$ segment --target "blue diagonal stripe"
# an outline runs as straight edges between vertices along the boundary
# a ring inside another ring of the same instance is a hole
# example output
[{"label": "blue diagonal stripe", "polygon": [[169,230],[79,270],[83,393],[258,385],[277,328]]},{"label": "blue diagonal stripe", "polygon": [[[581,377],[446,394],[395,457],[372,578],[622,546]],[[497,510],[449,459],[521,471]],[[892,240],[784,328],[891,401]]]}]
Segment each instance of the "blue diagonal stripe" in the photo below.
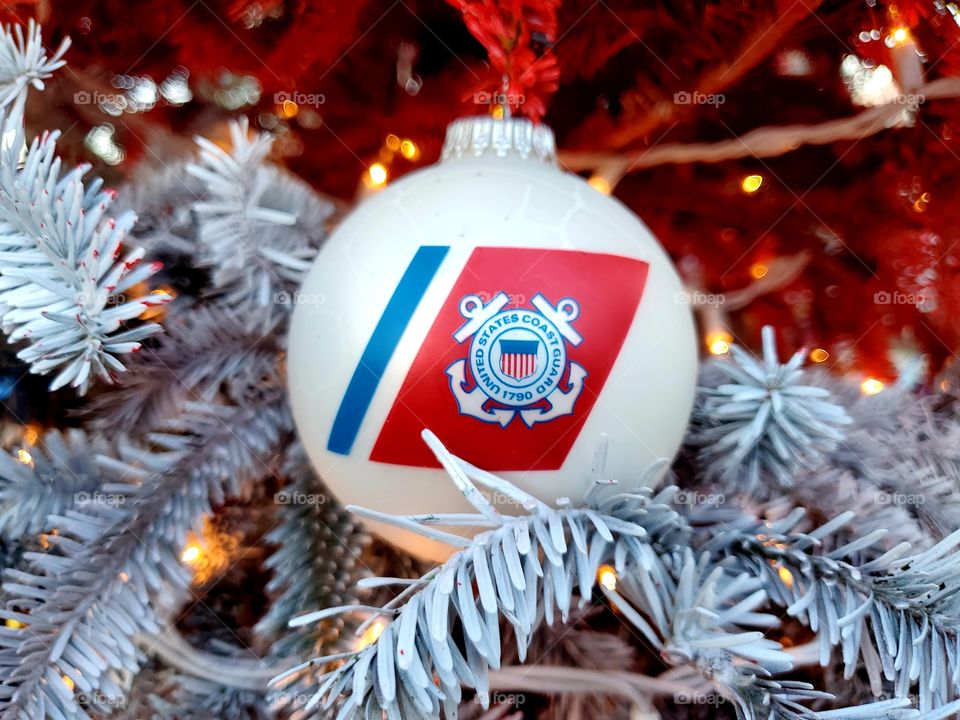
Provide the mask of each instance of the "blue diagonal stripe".
[{"label": "blue diagonal stripe", "polygon": [[448,251],[450,246],[421,246],[416,252],[382,314],[353,374],[335,418],[328,442],[328,450],[343,455],[349,454],[383,373],[412,316]]}]

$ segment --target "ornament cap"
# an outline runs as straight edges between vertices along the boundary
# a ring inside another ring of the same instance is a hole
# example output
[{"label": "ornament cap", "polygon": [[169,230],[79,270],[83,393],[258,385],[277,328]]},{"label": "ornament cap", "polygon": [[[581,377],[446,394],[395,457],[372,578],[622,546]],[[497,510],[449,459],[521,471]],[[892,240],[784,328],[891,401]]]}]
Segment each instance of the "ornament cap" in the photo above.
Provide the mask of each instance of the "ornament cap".
[{"label": "ornament cap", "polygon": [[555,138],[552,130],[544,124],[536,124],[525,118],[509,118],[501,119],[488,116],[471,116],[458,119],[448,125],[441,157],[443,162],[461,158],[489,155],[500,157],[516,156],[525,159],[530,159],[556,166],[557,158]]}]

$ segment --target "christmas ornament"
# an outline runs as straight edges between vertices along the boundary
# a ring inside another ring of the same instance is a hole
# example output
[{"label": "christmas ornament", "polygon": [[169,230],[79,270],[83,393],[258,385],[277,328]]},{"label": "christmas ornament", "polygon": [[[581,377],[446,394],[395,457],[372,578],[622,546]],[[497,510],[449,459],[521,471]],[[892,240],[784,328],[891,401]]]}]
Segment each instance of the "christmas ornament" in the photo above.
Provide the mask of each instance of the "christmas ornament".
[{"label": "christmas ornament", "polygon": [[[609,437],[608,476],[629,487],[650,462],[677,452],[693,402],[697,357],[693,320],[678,276],[650,231],[626,208],[577,177],[557,170],[553,132],[527,120],[480,117],[458,120],[449,127],[441,163],[404,178],[362,203],[331,236],[295,297],[288,358],[291,402],[301,437],[322,478],[341,501],[397,514],[469,511],[470,505],[451,484],[419,433],[429,427],[454,454],[483,469],[500,473],[534,496],[549,501],[561,496],[579,500],[591,481],[592,461],[601,435]],[[420,556],[446,555],[450,550],[392,527],[372,526],[380,534]],[[512,500],[492,497],[508,513]]]}]

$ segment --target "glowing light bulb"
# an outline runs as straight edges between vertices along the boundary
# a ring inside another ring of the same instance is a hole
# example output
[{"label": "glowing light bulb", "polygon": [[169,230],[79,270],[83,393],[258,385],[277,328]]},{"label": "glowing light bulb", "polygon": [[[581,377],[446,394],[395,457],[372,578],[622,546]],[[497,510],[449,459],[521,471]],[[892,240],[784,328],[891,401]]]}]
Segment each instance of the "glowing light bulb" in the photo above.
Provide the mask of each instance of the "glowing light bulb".
[{"label": "glowing light bulb", "polygon": [[598,568],[597,576],[599,584],[610,592],[616,590],[618,577],[614,568],[609,565],[603,565]]},{"label": "glowing light bulb", "polygon": [[905,42],[909,39],[910,35],[909,29],[905,27],[899,27],[894,29],[891,35],[895,43],[900,44]]},{"label": "glowing light bulb", "polygon": [[707,347],[710,353],[717,356],[728,354],[732,341],[732,336],[728,333],[722,331],[718,331],[707,334],[706,343]]},{"label": "glowing light bulb", "polygon": [[829,359],[830,355],[825,349],[821,348],[816,348],[810,352],[810,360],[816,363],[821,363]]},{"label": "glowing light bulb", "polygon": [[358,649],[364,648],[376,642],[382,634],[385,628],[384,622],[377,620],[367,628],[358,640]]},{"label": "glowing light bulb", "polygon": [[611,183],[606,178],[596,173],[589,178],[588,183],[592,188],[605,195],[611,194],[612,190]]},{"label": "glowing light bulb", "polygon": [[399,147],[402,155],[405,159],[412,161],[418,159],[420,152],[418,147],[412,140],[406,139],[401,142]]},{"label": "glowing light bulb", "polygon": [[761,175],[753,174],[744,177],[741,183],[741,188],[745,193],[750,194],[757,192],[761,187],[763,183],[763,178]]},{"label": "glowing light bulb", "polygon": [[400,139],[397,135],[393,134],[388,134],[385,141],[385,146],[390,150],[395,152],[401,149],[401,143]]},{"label": "glowing light bulb", "polygon": [[5,626],[12,629],[19,629],[25,627],[25,624],[13,618],[9,618],[5,620]]},{"label": "glowing light bulb", "polygon": [[66,675],[61,675],[62,679],[67,688],[72,691],[75,687],[75,683],[72,678]]},{"label": "glowing light bulb", "polygon": [[381,163],[373,163],[368,170],[368,176],[371,184],[375,186],[382,186],[387,183],[388,175],[387,168]]},{"label": "glowing light bulb", "polygon": [[32,464],[33,459],[30,453],[25,449],[22,448],[17,451],[17,457],[19,461],[23,464],[28,465]]},{"label": "glowing light bulb", "polygon": [[792,587],[794,583],[794,577],[791,571],[787,568],[781,565],[778,569],[778,574],[782,582],[788,587]]},{"label": "glowing light bulb", "polygon": [[278,104],[277,109],[277,113],[281,118],[290,119],[296,116],[299,111],[299,107],[297,103],[290,99],[285,99],[283,102]]},{"label": "glowing light bulb", "polygon": [[200,557],[201,551],[198,545],[188,545],[184,550],[181,556],[181,560],[186,563],[193,563]]},{"label": "glowing light bulb", "polygon": [[875,395],[879,393],[884,389],[885,385],[882,381],[872,377],[864,379],[860,386],[862,393],[866,395]]},{"label": "glowing light bulb", "polygon": [[751,276],[756,279],[760,279],[767,275],[768,271],[768,266],[764,264],[760,263],[756,263],[751,266],[750,271]]}]

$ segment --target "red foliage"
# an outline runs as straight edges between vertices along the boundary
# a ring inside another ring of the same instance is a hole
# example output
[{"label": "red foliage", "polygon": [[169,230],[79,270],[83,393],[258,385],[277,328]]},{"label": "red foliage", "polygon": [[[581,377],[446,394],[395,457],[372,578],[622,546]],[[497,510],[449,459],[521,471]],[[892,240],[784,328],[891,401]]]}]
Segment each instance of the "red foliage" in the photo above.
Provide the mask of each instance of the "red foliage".
[{"label": "red foliage", "polygon": [[[91,126],[110,122],[128,158],[122,165],[98,167],[113,182],[123,181],[139,157],[151,161],[189,149],[192,134],[217,135],[225,118],[237,112],[218,105],[215,97],[225,75],[254,77],[261,88],[260,101],[239,110],[278,135],[278,155],[318,190],[350,200],[370,162],[387,165],[391,181],[437,158],[445,124],[458,114],[478,111],[472,93],[506,94],[513,111],[550,122],[562,149],[639,154],[663,144],[727,142],[763,126],[822,123],[858,114],[838,69],[848,53],[893,67],[886,39],[895,27],[906,27],[922,53],[927,80],[960,76],[960,29],[950,9],[927,0],[863,3],[769,0],[654,0],[640,4],[631,0],[527,0],[408,0],[394,4],[357,0],[211,0],[197,5],[189,0],[76,0],[58,3],[28,1],[4,7],[39,17],[49,46],[72,36],[68,67],[49,81],[47,92],[31,96],[28,126],[66,128],[62,147],[70,158],[93,160],[82,141]],[[615,194],[648,224],[681,269],[696,265],[702,290],[722,294],[748,286],[756,266],[805,251],[811,259],[799,278],[728,314],[730,330],[741,343],[757,344],[762,324],[777,324],[784,352],[801,345],[825,348],[835,369],[889,378],[888,349],[901,340],[930,355],[934,369],[960,348],[960,177],[960,100],[927,98],[910,122],[858,140],[797,148],[780,156],[658,166],[627,174]],[[114,92],[114,75],[149,75],[159,82],[178,66],[187,68],[194,99],[186,105],[113,115],[71,101],[77,91]],[[276,90],[326,96],[326,103],[284,115],[273,99]],[[415,159],[385,147],[388,134],[416,141]],[[739,184],[745,174],[762,174],[763,187],[745,194]],[[699,93],[707,102],[677,102]],[[470,87],[469,105],[456,101]]]},{"label": "red foliage", "polygon": [[[468,29],[487,51],[490,64],[489,72],[477,82],[470,94],[487,93],[491,96],[503,98],[512,111],[539,121],[546,112],[547,99],[559,88],[560,71],[556,56],[549,45],[556,41],[558,0],[447,0],[463,13],[464,21]],[[534,43],[545,46],[541,54],[534,50]]]}]

